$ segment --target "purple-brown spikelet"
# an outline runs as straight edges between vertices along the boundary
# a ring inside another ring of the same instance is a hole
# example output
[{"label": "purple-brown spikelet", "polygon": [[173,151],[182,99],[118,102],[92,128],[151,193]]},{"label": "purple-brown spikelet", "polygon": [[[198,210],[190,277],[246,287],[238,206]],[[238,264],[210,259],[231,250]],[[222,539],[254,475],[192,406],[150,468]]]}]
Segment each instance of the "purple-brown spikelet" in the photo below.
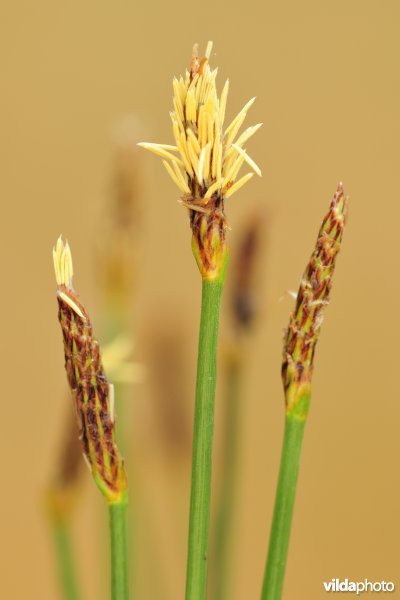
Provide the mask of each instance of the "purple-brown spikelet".
[{"label": "purple-brown spikelet", "polygon": [[235,328],[238,332],[249,329],[256,317],[257,309],[255,297],[257,292],[256,287],[256,281],[257,261],[259,256],[264,235],[263,227],[264,223],[263,215],[258,212],[252,216],[244,230],[238,246],[237,252],[233,259],[234,267],[232,270],[232,282],[231,305]]},{"label": "purple-brown spikelet", "polygon": [[93,335],[91,322],[88,314],[72,288],[72,260],[68,244],[64,245],[60,237],[53,253],[57,284],[58,315],[63,335],[65,360],[65,364],[69,385],[74,399],[79,429],[79,435],[84,453],[96,483],[109,503],[121,501],[126,493],[126,477],[123,461],[119,454],[115,441],[115,430],[113,399],[113,388],[107,380],[102,364],[99,344]]},{"label": "purple-brown spikelet", "polygon": [[[329,301],[332,279],[337,255],[340,249],[343,231],[347,215],[347,199],[344,194],[343,187],[340,183],[331,203],[329,211],[325,217],[321,226],[314,251],[303,275],[297,295],[295,309],[291,316],[285,339],[283,355],[282,376],[285,392],[288,412],[300,407],[299,415],[305,417],[308,406],[315,349],[318,339],[323,316],[323,311]],[[300,400],[304,401],[301,407],[297,406]]]}]

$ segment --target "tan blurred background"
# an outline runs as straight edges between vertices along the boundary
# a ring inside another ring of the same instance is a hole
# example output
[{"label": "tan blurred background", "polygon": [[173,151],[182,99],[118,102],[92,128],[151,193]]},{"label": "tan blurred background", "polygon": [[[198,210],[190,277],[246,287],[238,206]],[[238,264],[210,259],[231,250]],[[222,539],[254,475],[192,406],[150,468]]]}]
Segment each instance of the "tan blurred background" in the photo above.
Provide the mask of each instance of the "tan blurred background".
[{"label": "tan blurred background", "polygon": [[[227,203],[232,248],[249,213],[260,206],[268,210],[265,251],[261,263],[261,315],[248,350],[239,470],[240,490],[236,516],[233,600],[259,598],[276,482],[283,427],[283,398],[279,373],[282,335],[292,303],[284,291],[296,288],[331,197],[340,178],[351,198],[351,212],[329,307],[317,353],[313,402],[307,427],[284,596],[288,600],[324,598],[322,582],[335,578],[393,580],[400,591],[399,555],[400,547],[400,407],[397,382],[399,331],[399,274],[400,4],[396,1],[218,2],[80,2],[58,3],[43,1],[4,3],[0,10],[1,97],[0,101],[2,306],[1,363],[2,380],[1,487],[1,598],[55,600],[59,597],[50,536],[42,505],[42,494],[52,471],[65,417],[65,378],[50,249],[61,231],[69,239],[73,251],[77,288],[97,323],[101,318],[94,257],[102,211],[110,195],[115,153],[110,132],[119,116],[130,113],[138,120],[137,138],[170,143],[171,78],[186,68],[193,41],[214,40],[213,65],[219,65],[219,88],[228,75],[232,84],[227,116],[232,118],[250,96],[258,96],[247,123],[265,122],[248,148],[264,172]],[[136,360],[150,367],[148,380],[133,390],[130,410],[132,446],[130,468],[136,515],[138,599],[165,600],[183,598],[189,494],[191,425],[193,406],[200,281],[191,253],[187,217],[159,160],[143,151],[140,157],[143,196],[138,287],[132,313]],[[99,567],[104,571],[106,549],[101,522],[106,520],[104,502],[88,480],[73,522],[87,600],[107,598],[107,574],[97,577]],[[178,369],[170,382],[186,400],[176,414],[178,443],[169,442],[161,429],[170,412],[160,398],[151,368],[176,340],[184,345]],[[229,337],[227,318],[222,324],[221,349]],[[222,418],[218,411],[215,442],[218,451]]]}]

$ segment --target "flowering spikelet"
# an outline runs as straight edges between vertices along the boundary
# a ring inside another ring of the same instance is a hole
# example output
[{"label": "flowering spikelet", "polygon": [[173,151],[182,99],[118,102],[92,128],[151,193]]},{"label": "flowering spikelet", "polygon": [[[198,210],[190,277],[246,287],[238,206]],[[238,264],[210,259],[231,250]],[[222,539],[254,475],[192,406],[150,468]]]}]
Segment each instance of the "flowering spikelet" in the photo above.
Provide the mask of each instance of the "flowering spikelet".
[{"label": "flowering spikelet", "polygon": [[68,245],[59,238],[53,252],[54,265],[57,284],[58,313],[63,335],[66,371],[71,391],[74,399],[83,451],[96,483],[110,504],[124,499],[126,491],[126,476],[124,466],[115,443],[113,388],[107,381],[102,364],[98,341],[93,337],[92,328],[89,316],[72,288],[72,277],[73,273],[71,253]]},{"label": "flowering spikelet", "polygon": [[291,316],[284,346],[282,370],[282,376],[285,392],[288,412],[295,410],[298,416],[305,418],[308,405],[315,349],[321,327],[323,310],[329,302],[331,283],[337,255],[340,249],[343,231],[347,214],[347,199],[344,195],[342,184],[340,184],[332,200],[328,214],[324,218],[313,254],[302,278],[297,296],[295,309]]},{"label": "flowering spikelet", "polygon": [[[256,174],[261,175],[260,169],[247,153],[244,145],[255,132],[260,128],[261,124],[250,127],[237,137],[248,111],[256,98],[249,100],[231,123],[224,130],[224,123],[229,83],[228,79],[219,98],[217,94],[216,83],[217,69],[212,70],[208,64],[213,44],[209,41],[204,59],[199,58],[197,45],[194,46],[190,68],[183,77],[173,79],[173,100],[174,110],[170,113],[175,141],[175,145],[144,143],[140,145],[162,157],[165,168],[182,193],[181,202],[190,210],[190,219],[193,235],[193,249],[202,277],[209,279],[216,279],[222,275],[227,258],[225,242],[226,219],[224,213],[224,199],[229,198]],[[253,170],[238,179],[240,169],[245,163]]]}]

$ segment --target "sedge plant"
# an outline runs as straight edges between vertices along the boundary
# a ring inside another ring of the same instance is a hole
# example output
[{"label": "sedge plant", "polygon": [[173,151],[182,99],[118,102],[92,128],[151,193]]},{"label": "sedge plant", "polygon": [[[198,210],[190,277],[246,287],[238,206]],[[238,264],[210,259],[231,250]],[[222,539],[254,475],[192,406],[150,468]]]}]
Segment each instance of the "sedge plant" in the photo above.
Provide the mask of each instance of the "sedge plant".
[{"label": "sedge plant", "polygon": [[[225,114],[229,85],[227,80],[219,98],[216,86],[217,69],[211,69],[209,63],[212,47],[211,41],[203,58],[199,57],[197,45],[193,49],[191,64],[184,77],[173,78],[173,110],[170,114],[175,141],[174,145],[146,143],[140,145],[162,157],[164,166],[181,193],[181,203],[188,209],[192,234],[192,248],[202,279],[202,292],[193,441],[191,490],[186,588],[186,600],[204,600],[206,596],[207,568],[211,489],[212,449],[214,422],[214,405],[216,382],[217,348],[221,298],[225,277],[228,255],[226,236],[227,225],[224,210],[224,202],[250,180],[255,173],[261,175],[259,168],[246,152],[244,145],[259,128],[260,124],[250,127],[237,137],[254,98],[250,100],[228,126],[224,127]],[[238,179],[240,170],[245,163],[253,170]]]},{"label": "sedge plant", "polygon": [[262,600],[280,600],[282,594],[300,460],[303,435],[309,409],[315,349],[319,336],[324,309],[329,302],[332,278],[346,220],[348,202],[340,183],[321,226],[314,251],[303,275],[296,298],[295,310],[291,315],[284,343],[282,369],[282,378],[285,396],[286,409],[284,439],[270,537],[269,548],[261,596]]},{"label": "sedge plant", "polygon": [[127,504],[127,482],[124,463],[119,453],[115,440],[114,396],[113,387],[108,381],[103,367],[99,344],[93,335],[92,326],[88,313],[72,287],[73,268],[70,247],[59,238],[53,252],[54,267],[57,285],[58,316],[63,335],[65,364],[69,386],[73,396],[83,454],[95,482],[106,500],[109,509],[111,550],[111,600],[128,600],[125,511]]},{"label": "sedge plant", "polygon": [[[100,240],[97,249],[96,273],[99,278],[103,301],[102,318],[103,339],[108,343],[102,349],[103,363],[114,384],[115,395],[119,403],[117,409],[120,419],[120,425],[117,432],[119,448],[124,451],[123,443],[126,436],[122,436],[122,427],[127,421],[121,414],[126,403],[121,402],[126,394],[127,386],[142,379],[142,367],[131,362],[132,345],[127,334],[129,325],[130,303],[137,270],[137,253],[140,205],[140,169],[138,152],[133,143],[135,134],[128,118],[120,122],[115,131],[115,164],[110,201],[107,206],[107,213],[102,220]],[[69,405],[68,418],[63,420],[64,430],[55,466],[55,472],[46,491],[47,516],[52,529],[61,587],[65,600],[78,600],[81,596],[77,579],[73,542],[71,538],[72,518],[81,486],[83,466],[81,447],[76,431],[76,420]],[[130,491],[130,503],[132,506],[132,495]]]}]

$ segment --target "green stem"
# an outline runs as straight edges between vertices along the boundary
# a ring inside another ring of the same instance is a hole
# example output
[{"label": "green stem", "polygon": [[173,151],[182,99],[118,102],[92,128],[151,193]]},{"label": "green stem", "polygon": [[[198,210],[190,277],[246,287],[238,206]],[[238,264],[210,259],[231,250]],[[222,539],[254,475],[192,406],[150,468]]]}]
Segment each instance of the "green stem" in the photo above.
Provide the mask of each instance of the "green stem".
[{"label": "green stem", "polygon": [[261,598],[263,600],[281,600],[288,549],[297,482],[305,422],[305,419],[290,414],[286,416],[284,437],[280,469],[270,538],[269,549]]},{"label": "green stem", "polygon": [[229,582],[230,583],[229,573],[231,549],[231,535],[235,502],[237,476],[238,454],[239,421],[240,409],[240,387],[242,372],[242,362],[239,357],[235,356],[228,363],[226,375],[225,414],[224,423],[224,443],[222,461],[222,469],[221,494],[217,514],[215,531],[213,556],[215,561],[213,566],[214,582],[214,596],[216,600],[224,600],[230,596]]},{"label": "green stem", "polygon": [[[128,429],[131,417],[129,403],[129,397],[132,393],[132,384],[123,383],[119,381],[114,382],[115,411],[118,417],[118,426],[115,430],[116,441],[119,450],[122,456],[126,456],[129,452],[132,438]],[[107,302],[104,309],[102,330],[103,330],[106,343],[113,343],[118,337],[129,334],[129,323],[127,305],[123,302],[115,303]],[[134,473],[128,472],[129,488],[129,526],[127,542],[128,542],[130,559],[129,570],[129,587],[131,595],[135,598],[136,574],[136,533],[137,529],[135,521],[136,517],[136,506],[134,493],[135,489],[134,484]]]},{"label": "green stem", "polygon": [[53,522],[53,528],[55,544],[57,553],[58,567],[62,593],[64,600],[79,600],[81,597],[78,588],[75,564],[72,551],[69,526],[65,520],[61,518],[56,518]]},{"label": "green stem", "polygon": [[206,596],[208,538],[209,527],[211,487],[212,457],[212,447],[214,423],[214,406],[216,379],[217,345],[220,307],[223,285],[221,280],[213,281],[203,280],[201,314],[198,353],[196,394],[194,426],[190,512],[186,588],[186,600],[204,600]]},{"label": "green stem", "polygon": [[126,523],[126,501],[123,501],[109,505],[110,528],[111,544],[111,600],[128,600],[128,586],[127,563]]}]

